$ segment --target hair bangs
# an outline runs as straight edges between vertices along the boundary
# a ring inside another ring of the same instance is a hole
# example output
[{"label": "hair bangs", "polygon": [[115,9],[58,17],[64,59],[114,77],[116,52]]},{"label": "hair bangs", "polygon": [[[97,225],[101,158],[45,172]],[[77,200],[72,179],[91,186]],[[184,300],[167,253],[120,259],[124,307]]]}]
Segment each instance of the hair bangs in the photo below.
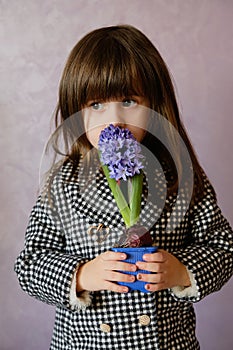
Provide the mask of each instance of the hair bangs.
[{"label": "hair bangs", "polygon": [[141,96],[145,96],[142,72],[141,73],[140,65],[137,61],[132,59],[132,55],[127,52],[126,48],[116,44],[114,45],[105,45],[105,52],[104,56],[100,47],[95,54],[90,55],[90,59],[84,63],[85,67],[84,70],[85,76],[81,84],[80,90],[83,91],[81,105],[84,106],[90,101],[99,100],[105,100],[105,101],[122,97],[128,97],[136,95]]}]

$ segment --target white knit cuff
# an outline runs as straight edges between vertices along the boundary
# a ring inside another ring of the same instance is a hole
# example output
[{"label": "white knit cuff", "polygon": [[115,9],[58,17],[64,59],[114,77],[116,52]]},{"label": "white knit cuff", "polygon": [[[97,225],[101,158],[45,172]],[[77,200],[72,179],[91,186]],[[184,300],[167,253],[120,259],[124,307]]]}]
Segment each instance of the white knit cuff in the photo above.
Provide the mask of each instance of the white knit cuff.
[{"label": "white knit cuff", "polygon": [[76,275],[78,270],[80,266],[80,263],[76,268],[74,272],[71,284],[70,292],[69,297],[70,304],[72,309],[84,309],[91,304],[92,299],[89,291],[83,291],[77,294],[76,289]]},{"label": "white knit cuff", "polygon": [[186,268],[187,272],[188,273],[191,285],[189,287],[177,286],[176,286],[170,289],[176,297],[180,298],[193,297],[197,297],[198,295],[198,290],[197,286],[193,273]]}]

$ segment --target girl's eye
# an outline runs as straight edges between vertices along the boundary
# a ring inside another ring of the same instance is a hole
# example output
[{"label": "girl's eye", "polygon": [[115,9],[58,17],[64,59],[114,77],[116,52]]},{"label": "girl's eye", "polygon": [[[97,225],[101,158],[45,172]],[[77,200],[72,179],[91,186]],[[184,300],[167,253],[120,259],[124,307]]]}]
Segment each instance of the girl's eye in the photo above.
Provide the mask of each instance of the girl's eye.
[{"label": "girl's eye", "polygon": [[136,104],[138,103],[134,100],[132,99],[126,99],[123,101],[122,102],[123,107],[131,107],[135,105]]},{"label": "girl's eye", "polygon": [[96,111],[101,110],[104,108],[104,104],[100,102],[94,102],[90,104],[90,107],[94,110],[98,110]]}]

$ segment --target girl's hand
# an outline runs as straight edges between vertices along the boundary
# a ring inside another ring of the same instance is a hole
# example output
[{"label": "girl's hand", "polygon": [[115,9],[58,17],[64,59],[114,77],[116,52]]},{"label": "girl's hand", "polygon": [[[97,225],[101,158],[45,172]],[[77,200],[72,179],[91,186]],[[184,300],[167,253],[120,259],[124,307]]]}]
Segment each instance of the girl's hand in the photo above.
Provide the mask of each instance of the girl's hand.
[{"label": "girl's hand", "polygon": [[177,286],[181,286],[186,287],[190,286],[190,280],[186,269],[184,265],[173,255],[164,250],[159,250],[155,253],[151,254],[146,254],[143,256],[144,262],[138,261],[136,264],[138,268],[152,272],[151,274],[138,274],[137,279],[142,281],[149,282],[145,286],[146,289],[152,292],[174,287]]},{"label": "girl's hand", "polygon": [[127,258],[126,254],[117,252],[107,251],[94,259],[84,264],[78,269],[76,277],[76,288],[77,292],[85,290],[89,291],[108,290],[120,293],[128,293],[128,287],[119,285],[113,282],[134,282],[136,278],[132,275],[126,274],[118,272],[119,270],[124,271],[136,271],[137,268],[136,265],[131,264],[121,261]]}]

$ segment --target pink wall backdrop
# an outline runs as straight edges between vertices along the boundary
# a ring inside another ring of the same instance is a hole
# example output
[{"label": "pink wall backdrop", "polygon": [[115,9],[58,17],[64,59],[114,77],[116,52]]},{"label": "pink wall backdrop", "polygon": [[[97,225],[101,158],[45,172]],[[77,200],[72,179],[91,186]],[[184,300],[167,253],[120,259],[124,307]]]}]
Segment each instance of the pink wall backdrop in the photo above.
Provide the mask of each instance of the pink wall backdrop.
[{"label": "pink wall backdrop", "polygon": [[[69,1],[57,0],[0,0],[0,31],[1,43],[0,70],[1,76],[0,109],[0,143],[2,164],[0,174],[1,199],[0,206],[0,350],[41,350],[48,349],[53,325],[54,308],[43,304],[29,297],[20,290],[13,269],[14,260],[23,246],[24,234],[30,210],[35,201],[38,184],[39,165],[45,141],[49,135],[50,121],[56,102],[58,84],[64,63],[69,52],[74,45],[86,32],[101,26],[125,23],[134,25],[146,33],[158,48],[165,59],[176,81],[177,93],[184,121],[200,160],[215,187],[221,208],[229,221],[233,224],[233,159],[232,155],[233,143],[232,133],[233,123],[232,113],[233,109],[233,39],[233,2],[229,0],[144,0],[73,0]],[[233,281],[231,280],[221,291],[210,296],[195,306],[197,314],[197,330],[202,350],[231,350],[233,343],[232,325],[233,321]]]}]

